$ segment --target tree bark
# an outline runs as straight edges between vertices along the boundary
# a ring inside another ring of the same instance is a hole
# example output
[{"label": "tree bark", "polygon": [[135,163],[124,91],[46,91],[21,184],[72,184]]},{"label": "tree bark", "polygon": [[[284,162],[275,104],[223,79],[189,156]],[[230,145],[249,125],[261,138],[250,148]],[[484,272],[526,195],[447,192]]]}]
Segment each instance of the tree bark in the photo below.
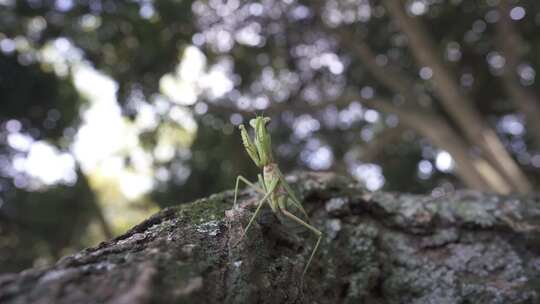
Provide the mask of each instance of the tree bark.
[{"label": "tree bark", "polygon": [[63,259],[49,267],[0,276],[0,303],[322,303],[539,303],[540,296],[540,197],[498,196],[469,191],[460,191],[440,197],[379,192],[370,193],[353,181],[327,173],[297,173],[289,178],[311,216],[313,224],[324,232],[324,240],[305,278],[301,292],[302,271],[314,241],[308,233],[295,235],[266,208],[245,239],[241,239],[242,228],[252,215],[254,203],[260,195],[248,189],[241,193],[239,206],[232,208],[233,191],[223,192],[191,203],[163,210],[119,237]]}]

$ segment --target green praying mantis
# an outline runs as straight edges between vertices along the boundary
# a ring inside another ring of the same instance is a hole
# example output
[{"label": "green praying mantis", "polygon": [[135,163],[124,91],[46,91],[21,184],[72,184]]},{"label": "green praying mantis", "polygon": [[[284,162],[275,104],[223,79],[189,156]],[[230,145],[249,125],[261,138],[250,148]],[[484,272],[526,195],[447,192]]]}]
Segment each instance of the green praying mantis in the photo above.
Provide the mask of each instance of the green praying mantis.
[{"label": "green praying mantis", "polygon": [[[269,117],[258,116],[250,120],[249,124],[254,130],[254,136],[253,141],[249,136],[245,126],[241,124],[240,127],[242,141],[246,151],[257,167],[262,168],[263,173],[258,175],[258,185],[252,183],[242,176],[238,176],[236,180],[234,199],[234,206],[236,206],[239,185],[241,181],[263,195],[257,205],[256,211],[245,228],[242,236],[239,242],[244,238],[247,232],[259,214],[264,203],[267,202],[275,214],[280,214],[290,219],[311,231],[318,238],[302,274],[303,279],[316,253],[322,238],[322,232],[309,223],[309,217],[304,209],[302,205],[285,179],[274,160],[271,148],[271,138],[265,126],[271,121]],[[288,210],[291,205],[301,212],[305,220],[295,215]]]}]

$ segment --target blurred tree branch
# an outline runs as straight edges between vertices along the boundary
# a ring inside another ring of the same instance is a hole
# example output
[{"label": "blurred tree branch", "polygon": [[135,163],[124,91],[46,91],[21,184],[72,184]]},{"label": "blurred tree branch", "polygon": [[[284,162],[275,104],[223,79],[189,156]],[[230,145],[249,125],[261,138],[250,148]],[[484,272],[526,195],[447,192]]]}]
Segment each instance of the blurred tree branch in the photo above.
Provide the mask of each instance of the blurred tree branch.
[{"label": "blurred tree branch", "polygon": [[453,156],[456,160],[456,173],[467,186],[476,189],[501,193],[507,193],[511,190],[506,182],[489,163],[480,157],[471,154],[468,144],[450,127],[446,121],[433,114],[421,109],[407,109],[403,107],[394,106],[391,102],[380,99],[373,99],[371,100],[363,100],[363,103],[380,111],[386,113],[391,113],[397,115],[403,123],[425,137],[434,145],[445,150]]},{"label": "blurred tree branch", "polygon": [[375,78],[387,87],[405,98],[405,103],[400,106],[394,106],[390,100],[367,100],[357,96],[365,104],[386,113],[392,113],[398,116],[402,122],[426,138],[434,145],[449,152],[457,160],[457,173],[460,178],[468,187],[501,193],[508,193],[513,191],[507,182],[491,164],[478,155],[472,155],[469,146],[444,118],[439,118],[435,112],[421,107],[415,102],[418,98],[410,91],[414,85],[414,81],[394,67],[377,65],[375,56],[369,46],[355,38],[349,32],[343,32],[343,42],[354,50],[363,64]]},{"label": "blurred tree branch", "polygon": [[[433,72],[432,82],[442,101],[442,105],[449,113],[453,123],[459,126],[469,140],[464,140],[461,135],[446,118],[418,103],[419,97],[413,90],[416,81],[394,66],[378,64],[374,53],[368,44],[362,39],[349,30],[341,28],[330,29],[339,39],[340,43],[353,53],[373,77],[391,91],[403,97],[404,102],[400,106],[395,105],[389,100],[368,100],[356,95],[352,99],[361,100],[365,104],[382,112],[395,114],[406,125],[425,137],[434,145],[449,152],[456,160],[458,177],[469,187],[503,194],[515,191],[526,192],[530,190],[530,184],[491,128],[485,122],[472,106],[472,102],[462,95],[456,82],[452,79],[450,71],[445,67],[436,54],[435,47],[427,34],[416,20],[407,16],[402,5],[397,1],[387,1],[386,5],[392,18],[401,25],[402,29],[409,38],[411,51],[420,65],[430,67]],[[479,145],[483,153],[480,155],[471,153],[474,145]],[[316,6],[316,10],[320,16],[320,7]],[[507,165],[501,166],[500,161],[505,161]],[[485,138],[479,142],[473,138]]]},{"label": "blurred tree branch", "polygon": [[493,130],[487,125],[482,117],[474,107],[474,103],[463,94],[449,69],[445,66],[439,58],[437,49],[418,19],[408,16],[403,5],[403,1],[385,0],[383,2],[390,15],[408,37],[410,49],[420,67],[427,67],[431,69],[433,75],[430,81],[440,98],[441,104],[450,116],[459,127],[470,143],[479,147],[491,164],[496,167],[498,172],[505,177],[507,183],[513,186],[513,190],[523,193],[529,192],[532,187],[525,175],[510,155]]},{"label": "blurred tree branch", "polygon": [[540,148],[540,99],[532,90],[521,85],[518,76],[518,67],[526,47],[521,36],[514,26],[510,16],[510,1],[506,0],[500,0],[498,8],[499,14],[499,20],[497,23],[498,46],[505,60],[502,76],[502,82],[509,96],[512,100],[526,117],[529,128],[533,136],[536,146]]}]

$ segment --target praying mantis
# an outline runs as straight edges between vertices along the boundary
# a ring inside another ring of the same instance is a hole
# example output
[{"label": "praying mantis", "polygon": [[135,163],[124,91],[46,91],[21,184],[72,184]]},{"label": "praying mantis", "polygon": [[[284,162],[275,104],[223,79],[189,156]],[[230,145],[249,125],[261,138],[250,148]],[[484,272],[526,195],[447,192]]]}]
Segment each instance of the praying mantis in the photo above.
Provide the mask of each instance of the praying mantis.
[{"label": "praying mantis", "polygon": [[[284,177],[274,160],[271,148],[271,138],[265,126],[271,121],[269,117],[258,116],[250,120],[249,124],[254,130],[254,136],[253,141],[249,136],[248,132],[242,123],[239,127],[244,147],[250,157],[257,166],[263,170],[262,174],[258,174],[258,185],[252,183],[244,177],[239,175],[236,180],[234,196],[234,206],[236,206],[239,185],[241,181],[263,195],[263,196],[257,204],[256,210],[245,229],[239,242],[244,238],[247,232],[259,214],[264,203],[267,202],[274,213],[282,215],[290,219],[311,231],[318,238],[302,274],[303,279],[317,251],[323,235],[321,231],[309,224],[309,217],[298,199]],[[288,210],[291,205],[301,212],[305,220],[298,217]]]}]

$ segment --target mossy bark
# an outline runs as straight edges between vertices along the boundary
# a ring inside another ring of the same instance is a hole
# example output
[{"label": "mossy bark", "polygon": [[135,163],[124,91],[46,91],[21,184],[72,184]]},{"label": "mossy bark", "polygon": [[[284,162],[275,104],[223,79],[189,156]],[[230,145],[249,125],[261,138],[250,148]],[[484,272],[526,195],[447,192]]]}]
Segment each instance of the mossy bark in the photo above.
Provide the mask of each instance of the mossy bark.
[{"label": "mossy bark", "polygon": [[252,214],[258,194],[248,190],[241,193],[239,206],[232,208],[233,192],[229,191],[177,207],[165,209],[119,237],[62,259],[50,268],[26,270],[20,273],[0,276],[0,303],[540,303],[540,202],[538,197],[505,197],[466,191],[439,197],[378,192],[370,193],[350,180],[329,174],[299,173],[292,176],[291,183],[300,195],[314,225],[325,233],[325,237],[304,281],[303,293],[301,289],[302,271],[315,239],[307,232],[302,232],[281,223],[267,208],[245,238],[240,242],[242,229]]}]

